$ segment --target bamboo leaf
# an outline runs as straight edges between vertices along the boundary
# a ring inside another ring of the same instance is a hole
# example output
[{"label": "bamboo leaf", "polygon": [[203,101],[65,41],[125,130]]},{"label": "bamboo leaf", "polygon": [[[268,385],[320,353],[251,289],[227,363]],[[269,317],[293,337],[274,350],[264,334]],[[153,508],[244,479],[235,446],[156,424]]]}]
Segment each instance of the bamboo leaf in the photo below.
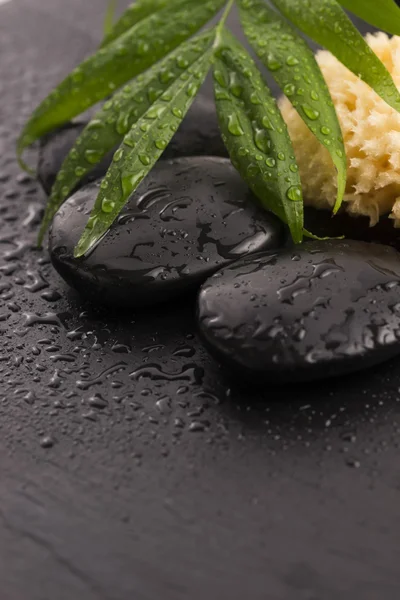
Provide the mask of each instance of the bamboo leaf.
[{"label": "bamboo leaf", "polygon": [[400,9],[394,0],[339,0],[340,4],[357,16],[379,29],[386,31],[394,35],[400,35]]},{"label": "bamboo leaf", "polygon": [[400,110],[400,95],[389,72],[378,58],[352,23],[336,0],[272,0],[278,9],[291,21],[312,39],[329,50],[351,71],[367,83],[388,104],[396,110]]},{"label": "bamboo leaf", "polygon": [[44,234],[58,209],[75,188],[81,179],[88,173],[103,159],[106,154],[122,142],[124,137],[138,120],[142,117],[164,92],[166,92],[188,67],[197,61],[201,53],[206,51],[214,37],[214,31],[211,30],[187,42],[114,95],[93,118],[76,141],[60,169],[49,199],[39,235],[39,244],[41,244]]},{"label": "bamboo leaf", "polygon": [[310,130],[328,150],[338,173],[338,190],[334,213],[340,208],[345,190],[347,165],[345,150],[339,123],[328,88],[312,52],[302,38],[282,19],[278,13],[267,6],[263,0],[239,0],[241,22],[245,33],[256,53],[270,72]]},{"label": "bamboo leaf", "polygon": [[[132,27],[150,15],[155,13],[168,6],[170,0],[138,0],[127,8],[118,21],[113,24],[102,43],[103,47],[114,41]],[[113,2],[115,4],[117,0],[110,0],[110,6]]]},{"label": "bamboo leaf", "polygon": [[[167,7],[143,19],[115,41],[88,58],[65,79],[36,109],[22,131],[17,147],[20,160],[25,148],[50,131],[63,124],[104,98],[129,80],[146,70],[187,39],[208,22],[223,4],[225,0],[209,0],[205,2],[193,2],[193,0],[171,0]],[[176,10],[171,14],[171,4],[176,4]]]},{"label": "bamboo leaf", "polygon": [[[187,65],[186,69],[154,103],[148,111],[137,122],[125,137],[121,146],[114,156],[114,161],[101,185],[99,194],[89,220],[75,251],[75,257],[84,256],[104,236],[130,197],[160,157],[173,136],[191,105],[211,65],[213,50],[211,46],[204,52],[203,46],[199,43],[199,55],[197,61]],[[180,60],[183,65],[186,59],[186,53],[182,52]]]},{"label": "bamboo leaf", "polygon": [[273,98],[253,60],[244,48],[228,31],[224,30],[221,35],[214,62],[214,76],[215,94],[218,116],[223,138],[230,155],[232,162],[266,209],[270,210],[288,224],[294,241],[298,243],[302,241],[303,233],[303,205],[300,179],[292,145],[285,124]]},{"label": "bamboo leaf", "polygon": [[114,25],[115,15],[117,3],[117,0],[109,0],[104,21],[104,35],[106,39],[111,33],[113,29]]}]

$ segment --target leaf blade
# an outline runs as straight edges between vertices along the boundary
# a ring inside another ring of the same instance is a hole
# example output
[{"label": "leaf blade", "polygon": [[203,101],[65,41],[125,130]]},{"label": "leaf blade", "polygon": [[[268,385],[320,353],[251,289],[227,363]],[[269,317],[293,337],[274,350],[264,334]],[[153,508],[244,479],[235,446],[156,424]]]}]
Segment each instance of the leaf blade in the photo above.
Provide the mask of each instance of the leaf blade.
[{"label": "leaf blade", "polygon": [[109,0],[106,11],[103,28],[103,33],[105,38],[109,37],[114,27],[114,22],[117,4],[117,0]]},{"label": "leaf blade", "polygon": [[315,41],[329,50],[343,64],[357,76],[362,78],[386,103],[396,110],[400,110],[400,94],[396,87],[390,74],[384,65],[374,53],[352,23],[336,0],[320,0],[314,3],[307,0],[272,0],[273,4],[293,23],[302,31]]},{"label": "leaf blade", "polygon": [[201,84],[204,80],[211,65],[213,51],[211,47],[198,58],[197,62],[188,67],[178,80],[172,84],[168,91],[164,93],[133,127],[125,137],[101,186],[99,194],[89,220],[75,249],[74,257],[80,257],[87,253],[106,233],[120,212],[130,196],[136,189],[160,157],[192,103]]},{"label": "leaf blade", "polygon": [[303,236],[303,207],[300,178],[294,156],[294,152],[286,126],[278,109],[252,58],[236,39],[224,29],[214,61],[214,85],[218,117],[224,141],[229,152],[233,164],[265,207],[288,224],[294,241],[300,244]]},{"label": "leaf blade", "polygon": [[274,78],[307,126],[328,151],[337,170],[337,196],[334,209],[335,214],[341,206],[346,186],[347,172],[346,154],[340,126],[327,85],[313,54],[306,43],[287,23],[278,13],[267,6],[263,0],[239,0],[240,19],[246,36],[258,56]]},{"label": "leaf blade", "polygon": [[179,0],[171,22],[171,0],[168,7],[145,18],[115,41],[87,59],[68,76],[36,109],[22,131],[17,144],[17,152],[20,159],[25,148],[50,131],[62,125],[94,104],[105,98],[112,91],[149,68],[159,60],[186,40],[207,23],[223,4],[225,0],[214,0],[193,4],[193,0]]},{"label": "leaf blade", "polygon": [[[103,47],[114,41],[135,25],[150,15],[155,13],[164,8],[168,5],[169,0],[138,0],[130,5],[117,21],[110,27],[102,43],[102,47]],[[110,0],[110,4],[113,3],[115,4],[117,0]]]},{"label": "leaf blade", "polygon": [[47,205],[39,236],[39,246],[51,221],[58,209],[74,189],[81,179],[92,170],[94,166],[100,162],[108,152],[121,143],[124,137],[133,126],[150,108],[162,93],[165,93],[188,66],[198,59],[199,52],[205,51],[213,39],[214,31],[210,30],[186,42],[176,50],[114,95],[93,118],[83,131],[68,154],[58,174]]},{"label": "leaf blade", "polygon": [[388,32],[394,35],[400,35],[400,9],[394,0],[379,0],[379,3],[375,0],[338,0],[342,6],[354,14],[377,28]]}]

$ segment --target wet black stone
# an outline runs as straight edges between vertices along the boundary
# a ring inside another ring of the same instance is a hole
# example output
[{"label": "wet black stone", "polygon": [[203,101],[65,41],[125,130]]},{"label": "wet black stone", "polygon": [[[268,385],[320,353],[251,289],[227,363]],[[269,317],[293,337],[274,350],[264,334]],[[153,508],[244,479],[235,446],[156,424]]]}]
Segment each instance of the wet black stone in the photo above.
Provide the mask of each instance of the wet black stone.
[{"label": "wet black stone", "polygon": [[129,201],[107,235],[87,258],[77,260],[73,258],[73,250],[86,223],[98,192],[99,182],[91,184],[79,191],[66,202],[55,217],[50,237],[50,251],[54,266],[65,280],[78,290],[100,302],[130,307],[157,303],[199,286],[205,279],[219,268],[250,252],[275,248],[282,244],[286,235],[284,228],[276,218],[256,206],[251,192],[227,159],[215,157],[192,157],[159,162]]},{"label": "wet black stone", "polygon": [[387,246],[354,241],[326,241],[322,242],[309,242],[294,248],[286,248],[274,253],[265,253],[239,260],[217,273],[205,283],[199,295],[198,316],[201,336],[210,350],[221,363],[230,367],[231,372],[249,376],[254,381],[290,382],[305,381],[339,375],[372,366],[400,353],[400,253]]},{"label": "wet black stone", "polygon": [[[228,153],[223,143],[219,130],[215,106],[212,101],[200,95],[195,100],[186,117],[164,153],[163,158],[173,158],[202,155],[227,157]],[[64,160],[88,122],[78,122],[68,124],[43,138],[40,146],[38,162],[38,178],[45,192],[49,194]],[[107,171],[116,148],[114,148],[83,180],[79,187],[103,177]]]}]

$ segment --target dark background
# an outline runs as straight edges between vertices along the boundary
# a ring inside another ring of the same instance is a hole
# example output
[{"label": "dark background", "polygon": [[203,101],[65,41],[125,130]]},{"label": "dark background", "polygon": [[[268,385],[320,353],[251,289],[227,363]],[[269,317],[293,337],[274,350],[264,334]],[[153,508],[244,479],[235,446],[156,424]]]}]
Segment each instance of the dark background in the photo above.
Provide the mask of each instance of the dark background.
[{"label": "dark background", "polygon": [[0,7],[0,561],[0,596],[2,600],[221,600],[355,600],[397,600],[400,596],[400,466],[400,359],[358,375],[312,385],[278,388],[268,386],[257,392],[236,385],[221,373],[194,337],[193,297],[168,306],[122,315],[86,304],[67,288],[51,268],[46,252],[35,251],[34,240],[44,198],[36,185],[19,172],[14,156],[15,137],[31,109],[72,66],[95,47],[100,39],[105,0],[14,0]]}]

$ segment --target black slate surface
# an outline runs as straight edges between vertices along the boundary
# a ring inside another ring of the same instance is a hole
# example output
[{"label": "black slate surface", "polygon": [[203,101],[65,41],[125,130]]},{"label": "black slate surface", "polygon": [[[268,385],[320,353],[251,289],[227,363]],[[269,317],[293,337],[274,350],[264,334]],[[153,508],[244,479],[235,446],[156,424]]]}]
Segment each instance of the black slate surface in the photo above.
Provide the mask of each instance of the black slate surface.
[{"label": "black slate surface", "polygon": [[32,107],[71,66],[98,41],[105,1],[13,0],[0,6],[0,596],[5,600],[184,600],[217,600],[221,598],[259,600],[398,600],[400,593],[399,557],[400,500],[400,358],[357,376],[290,388],[267,387],[261,392],[239,389],[223,376],[194,337],[193,301],[130,314],[110,313],[80,301],[51,269],[46,253],[34,250],[34,237],[43,198],[37,185],[20,176],[14,157],[14,136]]}]

